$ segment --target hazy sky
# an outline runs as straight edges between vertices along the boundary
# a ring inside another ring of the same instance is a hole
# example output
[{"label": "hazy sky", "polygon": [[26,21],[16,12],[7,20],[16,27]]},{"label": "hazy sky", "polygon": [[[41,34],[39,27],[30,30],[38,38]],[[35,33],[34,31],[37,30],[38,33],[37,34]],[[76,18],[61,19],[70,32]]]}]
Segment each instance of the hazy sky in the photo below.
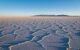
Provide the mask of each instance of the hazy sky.
[{"label": "hazy sky", "polygon": [[75,15],[80,15],[80,0],[0,0],[0,15],[15,15],[13,16],[20,15],[18,16],[23,15],[21,16],[30,15],[43,14],[62,14]]}]

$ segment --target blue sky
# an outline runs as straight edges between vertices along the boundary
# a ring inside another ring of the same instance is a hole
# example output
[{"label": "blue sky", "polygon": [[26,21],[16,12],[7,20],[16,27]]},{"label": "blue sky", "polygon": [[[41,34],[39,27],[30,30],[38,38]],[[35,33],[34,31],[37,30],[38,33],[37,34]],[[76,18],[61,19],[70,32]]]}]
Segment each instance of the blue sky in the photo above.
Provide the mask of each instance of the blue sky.
[{"label": "blue sky", "polygon": [[22,16],[32,15],[45,14],[55,14],[53,15],[57,14],[61,14],[74,15],[80,15],[79,12],[80,14],[80,0],[0,0],[0,15],[1,15],[5,16],[4,15],[8,16],[6,15],[10,16],[8,15],[12,16],[10,15],[17,16],[15,15]]}]

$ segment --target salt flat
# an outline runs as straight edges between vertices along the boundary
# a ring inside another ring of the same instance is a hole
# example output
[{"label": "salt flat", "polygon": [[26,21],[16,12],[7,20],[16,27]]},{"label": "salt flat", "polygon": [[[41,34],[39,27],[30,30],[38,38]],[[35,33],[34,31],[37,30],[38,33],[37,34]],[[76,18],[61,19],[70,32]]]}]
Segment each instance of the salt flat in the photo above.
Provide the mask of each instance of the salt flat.
[{"label": "salt flat", "polygon": [[39,16],[35,17],[37,16],[23,17],[23,16],[21,17],[17,16],[15,17],[0,17],[0,50],[66,50],[66,48],[70,48],[70,50],[75,50],[80,49],[80,43],[79,45],[80,39],[80,17],[75,16],[73,17],[68,16],[64,17],[60,17],[62,16],[58,17],[59,16],[54,17],[47,17]]}]

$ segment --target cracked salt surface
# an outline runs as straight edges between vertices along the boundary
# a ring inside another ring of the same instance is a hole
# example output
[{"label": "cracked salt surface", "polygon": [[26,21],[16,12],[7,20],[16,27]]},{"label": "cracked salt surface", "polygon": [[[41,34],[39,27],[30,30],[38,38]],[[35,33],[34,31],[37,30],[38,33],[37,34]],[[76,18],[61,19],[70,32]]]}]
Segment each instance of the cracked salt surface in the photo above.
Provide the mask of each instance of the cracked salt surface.
[{"label": "cracked salt surface", "polygon": [[79,45],[80,39],[80,25],[79,27],[80,23],[80,20],[78,19],[72,20],[74,19],[67,19],[69,20],[65,19],[66,20],[60,19],[52,19],[48,18],[50,19],[36,19],[30,20],[32,19],[28,20],[14,20],[16,21],[12,20],[4,21],[0,21],[0,50],[66,50],[66,48],[70,47],[71,50],[79,49],[80,47],[80,43]]}]

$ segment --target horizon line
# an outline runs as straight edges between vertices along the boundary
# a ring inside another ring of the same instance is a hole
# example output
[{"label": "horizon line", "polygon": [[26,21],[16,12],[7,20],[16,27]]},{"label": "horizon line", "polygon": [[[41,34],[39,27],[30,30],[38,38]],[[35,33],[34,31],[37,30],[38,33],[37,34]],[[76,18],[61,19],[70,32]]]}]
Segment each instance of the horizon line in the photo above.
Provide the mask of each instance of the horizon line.
[{"label": "horizon line", "polygon": [[7,16],[5,17],[10,16],[17,16],[15,17],[22,16],[80,16],[80,15],[72,15],[60,14],[54,15],[56,14],[38,14],[34,15],[0,15],[0,17],[3,16]]}]

